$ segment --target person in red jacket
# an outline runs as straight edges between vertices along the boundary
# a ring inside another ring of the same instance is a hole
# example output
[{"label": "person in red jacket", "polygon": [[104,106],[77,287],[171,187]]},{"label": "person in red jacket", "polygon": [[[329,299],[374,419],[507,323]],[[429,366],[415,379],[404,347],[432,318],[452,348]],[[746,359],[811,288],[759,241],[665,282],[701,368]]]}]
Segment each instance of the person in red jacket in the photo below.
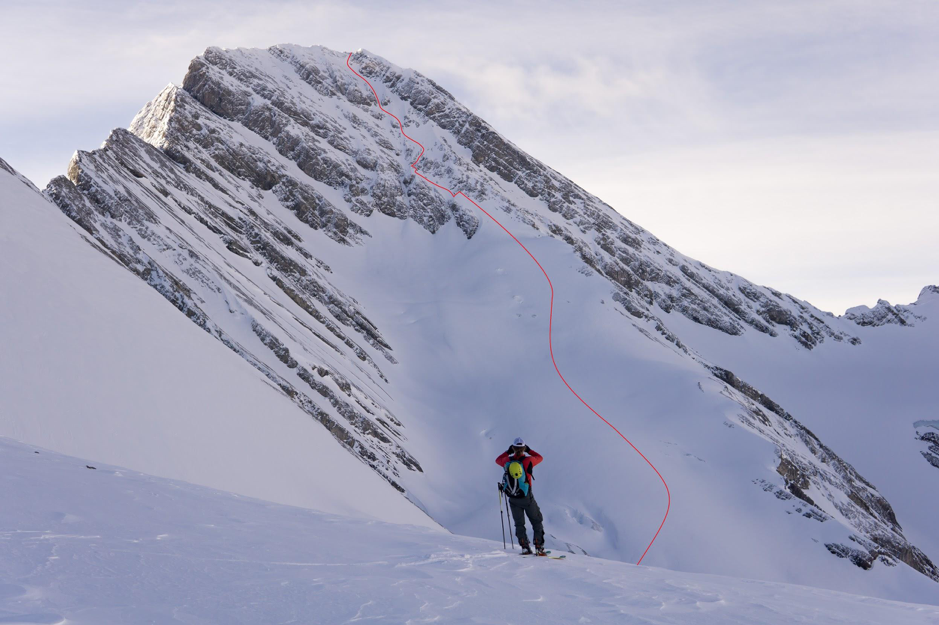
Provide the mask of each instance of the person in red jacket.
[{"label": "person in red jacket", "polygon": [[523,555],[531,554],[525,523],[526,513],[533,529],[535,551],[539,555],[546,555],[544,548],[544,538],[543,517],[532,491],[533,478],[532,473],[533,467],[543,460],[542,456],[528,447],[521,437],[515,439],[507,451],[498,456],[496,463],[505,469],[503,480],[500,486],[508,498],[516,530],[516,535]]}]

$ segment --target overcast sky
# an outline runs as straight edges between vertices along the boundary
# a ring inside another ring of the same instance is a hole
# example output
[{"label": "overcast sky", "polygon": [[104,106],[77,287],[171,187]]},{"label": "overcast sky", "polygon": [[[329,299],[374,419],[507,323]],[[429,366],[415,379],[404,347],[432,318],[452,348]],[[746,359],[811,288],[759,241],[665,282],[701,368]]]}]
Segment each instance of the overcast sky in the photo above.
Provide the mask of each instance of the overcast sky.
[{"label": "overcast sky", "polygon": [[520,147],[572,179],[675,248],[710,265],[793,294],[832,312],[884,298],[896,304],[914,301],[922,285],[939,283],[939,1],[872,1],[746,2],[709,0],[613,2],[320,2],[165,0],[159,2],[0,0],[0,155],[41,186],[65,169],[74,150],[97,148],[113,127],[126,127],[136,112],[168,83],[181,83],[190,60],[208,46],[265,47],[279,43],[318,44],[344,51],[364,48],[433,78]]}]

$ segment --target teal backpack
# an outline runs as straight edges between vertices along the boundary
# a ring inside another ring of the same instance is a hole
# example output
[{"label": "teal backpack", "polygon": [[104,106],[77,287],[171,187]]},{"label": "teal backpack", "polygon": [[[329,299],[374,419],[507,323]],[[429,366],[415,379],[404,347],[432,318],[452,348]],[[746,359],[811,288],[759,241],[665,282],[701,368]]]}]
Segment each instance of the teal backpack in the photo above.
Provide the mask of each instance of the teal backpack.
[{"label": "teal backpack", "polygon": [[[521,461],[516,460],[512,460],[506,464],[503,479],[503,490],[508,496],[520,498],[528,496],[530,489],[527,473]],[[513,473],[518,475],[518,470],[511,471],[512,465],[518,465],[521,469],[521,474],[514,478]]]}]

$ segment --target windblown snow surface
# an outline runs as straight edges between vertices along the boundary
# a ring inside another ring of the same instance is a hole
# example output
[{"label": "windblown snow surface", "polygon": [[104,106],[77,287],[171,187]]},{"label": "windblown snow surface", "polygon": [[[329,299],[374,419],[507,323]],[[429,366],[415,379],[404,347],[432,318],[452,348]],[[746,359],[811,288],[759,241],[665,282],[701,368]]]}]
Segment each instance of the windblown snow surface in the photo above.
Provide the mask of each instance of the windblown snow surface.
[{"label": "windblown snow surface", "polygon": [[73,458],[0,438],[0,601],[0,623],[98,625],[172,624],[343,623],[573,623],[745,625],[802,623],[868,625],[904,625],[937,623],[939,608],[863,597],[800,586],[671,571],[571,554],[563,562],[531,557],[523,559],[493,541],[448,535],[427,528],[371,521],[279,505]]}]

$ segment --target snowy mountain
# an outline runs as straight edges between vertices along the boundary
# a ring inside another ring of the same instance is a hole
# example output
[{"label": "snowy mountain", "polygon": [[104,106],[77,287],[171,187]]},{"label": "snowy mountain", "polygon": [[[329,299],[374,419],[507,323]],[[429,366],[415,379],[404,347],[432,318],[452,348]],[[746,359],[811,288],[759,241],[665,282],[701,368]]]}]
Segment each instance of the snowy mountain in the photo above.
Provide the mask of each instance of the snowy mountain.
[{"label": "snowy mountain", "polygon": [[437,622],[460,623],[607,623],[780,625],[796,622],[867,625],[907,625],[935,623],[939,617],[938,607],[881,600],[799,586],[678,572],[573,555],[562,561],[519,557],[503,551],[501,542],[448,535],[419,527],[372,522],[272,504],[61,455],[0,439],[0,470],[5,478],[0,489],[15,502],[30,502],[0,511],[0,622],[30,624],[256,623]]},{"label": "snowy mountain", "polygon": [[[534,477],[552,548],[636,562],[666,514],[664,484],[643,460],[560,383],[547,350],[549,290],[540,269],[505,231],[472,204],[439,189],[409,169],[421,152],[379,108],[369,87],[347,67],[347,55],[320,48],[276,46],[268,50],[210,50],[193,61],[181,87],[169,86],[138,113],[129,130],[115,130],[99,150],[77,153],[66,175],[51,181],[45,195],[89,235],[90,241],[176,306],[204,342],[213,337],[293,402],[295,413],[316,424],[438,522],[459,535],[494,538],[497,469],[491,461],[516,435],[546,456]],[[768,361],[821,371],[829,353],[865,362],[883,331],[918,332],[927,326],[882,326],[838,318],[790,296],[690,260],[542,163],[523,153],[434,82],[364,51],[352,54],[349,64],[376,88],[382,106],[403,120],[404,130],[427,148],[417,170],[431,181],[470,197],[523,242],[553,281],[553,352],[570,385],[653,461],[671,489],[671,512],[662,532],[642,563],[683,570],[787,581],[908,601],[936,601],[937,557],[928,504],[916,509],[911,496],[919,472],[888,494],[878,489],[889,461],[863,459],[839,432],[819,426],[837,394],[802,396]],[[75,454],[55,445],[65,435],[55,418],[34,419],[51,434],[0,433]],[[227,387],[241,382],[215,375],[212,367],[187,376],[197,383],[208,377]],[[858,413],[862,430],[887,420],[869,409]],[[331,471],[355,492],[358,478]],[[302,455],[303,440],[281,453]],[[928,385],[913,389],[916,401],[926,397]],[[908,454],[929,471],[922,455]]]}]

